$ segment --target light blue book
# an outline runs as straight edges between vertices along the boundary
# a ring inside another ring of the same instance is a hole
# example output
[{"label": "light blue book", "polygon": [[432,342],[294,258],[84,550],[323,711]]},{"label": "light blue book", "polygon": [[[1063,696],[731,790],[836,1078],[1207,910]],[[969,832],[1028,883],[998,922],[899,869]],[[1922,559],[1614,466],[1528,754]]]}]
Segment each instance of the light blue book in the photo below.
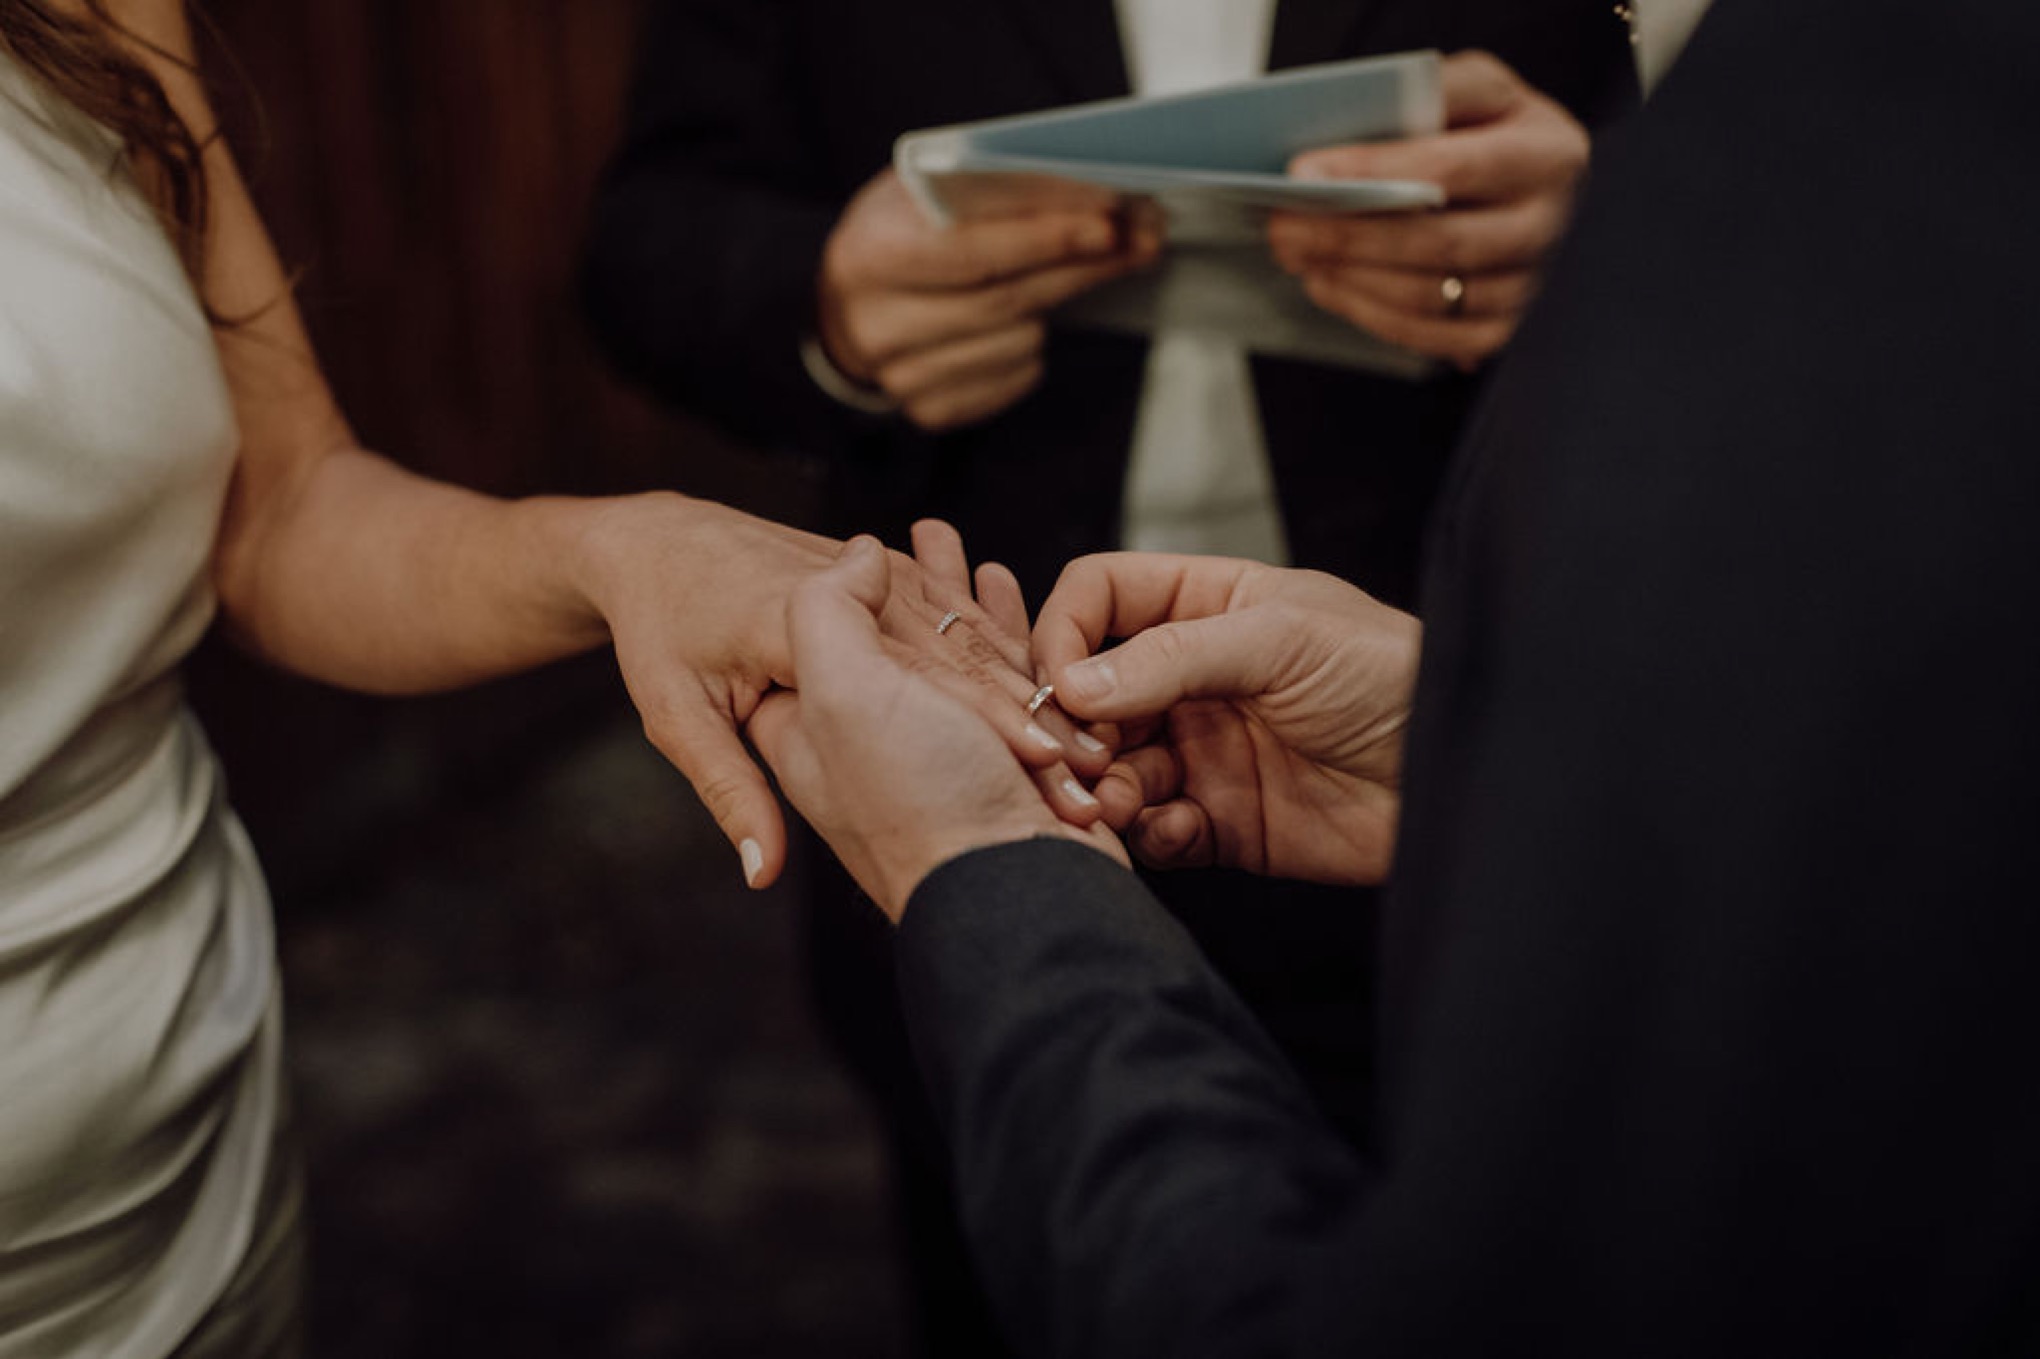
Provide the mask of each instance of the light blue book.
[{"label": "light blue book", "polygon": [[1258,351],[1416,376],[1432,364],[1321,311],[1267,255],[1263,228],[1270,210],[1330,213],[1405,211],[1443,206],[1444,194],[1435,184],[1393,180],[1307,181],[1288,178],[1285,166],[1299,152],[1325,146],[1433,134],[1444,127],[1438,53],[1426,51],[1313,66],[1178,95],[1125,98],[906,134],[895,145],[895,166],[909,193],[936,224],[1077,207],[1139,213],[1162,223],[1170,249],[1158,268],[1082,297],[1057,313],[1059,321],[1147,333],[1161,327],[1224,334]]}]

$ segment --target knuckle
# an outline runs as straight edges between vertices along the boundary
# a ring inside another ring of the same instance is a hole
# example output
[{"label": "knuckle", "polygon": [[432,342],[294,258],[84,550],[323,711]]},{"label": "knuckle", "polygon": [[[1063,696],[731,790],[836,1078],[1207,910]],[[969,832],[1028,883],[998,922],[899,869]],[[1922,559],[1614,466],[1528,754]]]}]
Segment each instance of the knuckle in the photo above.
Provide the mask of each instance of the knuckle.
[{"label": "knuckle", "polygon": [[1455,54],[1453,59],[1469,69],[1485,76],[1509,76],[1512,70],[1492,52],[1483,48],[1469,48]]},{"label": "knuckle", "polygon": [[904,402],[902,412],[909,421],[925,431],[940,432],[950,427],[954,420],[953,408],[949,402],[939,398],[924,397]]},{"label": "knuckle", "polygon": [[1313,636],[1322,628],[1323,618],[1296,601],[1285,599],[1276,599],[1263,606],[1266,611],[1262,632],[1268,637],[1294,640]]},{"label": "knuckle", "polygon": [[882,366],[897,356],[897,343],[864,307],[852,307],[844,316],[844,328],[852,349],[870,365]]},{"label": "knuckle", "polygon": [[1364,178],[1369,161],[1367,153],[1359,148],[1337,147],[1306,153],[1296,158],[1292,165],[1309,176],[1335,179]]},{"label": "knuckle", "polygon": [[1494,196],[1510,173],[1508,147],[1497,145],[1495,139],[1485,138],[1457,147],[1456,153],[1442,169],[1440,177],[1450,201],[1459,201]]},{"label": "knuckle", "polygon": [[941,380],[939,366],[924,354],[911,353],[885,361],[878,366],[873,380],[882,391],[897,403],[904,404],[938,388]]},{"label": "knuckle", "polygon": [[718,824],[727,824],[741,809],[748,789],[744,781],[731,774],[721,773],[705,777],[695,785],[698,798]]},{"label": "knuckle", "polygon": [[646,741],[671,762],[680,746],[677,735],[673,732],[671,723],[661,714],[647,710],[641,717],[641,726]]},{"label": "knuckle", "polygon": [[992,280],[998,273],[996,257],[981,235],[965,232],[955,238],[951,263],[957,281],[966,286],[979,286]]},{"label": "knuckle", "polygon": [[1174,676],[1180,674],[1190,658],[1190,651],[1181,630],[1169,627],[1160,627],[1146,634],[1148,645],[1143,649],[1148,662],[1165,673]]},{"label": "knuckle", "polygon": [[1473,254],[1468,234],[1465,228],[1454,220],[1441,220],[1431,242],[1432,263],[1444,272],[1456,275],[1471,271],[1473,263]]},{"label": "knuckle", "polygon": [[1031,290],[1024,277],[1020,279],[1006,279],[993,283],[985,289],[983,296],[986,308],[991,312],[1003,317],[1019,317],[1029,315],[1033,310]]}]

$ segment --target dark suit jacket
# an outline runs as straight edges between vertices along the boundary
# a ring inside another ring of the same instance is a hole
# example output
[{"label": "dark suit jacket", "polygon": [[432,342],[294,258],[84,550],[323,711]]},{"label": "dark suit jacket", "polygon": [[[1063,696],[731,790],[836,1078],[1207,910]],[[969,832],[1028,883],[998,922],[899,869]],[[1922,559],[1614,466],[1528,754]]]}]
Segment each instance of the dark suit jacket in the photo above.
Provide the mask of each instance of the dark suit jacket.
[{"label": "dark suit jacket", "polygon": [[[1112,546],[1146,346],[1126,337],[1058,333],[1041,390],[997,419],[971,429],[929,437],[900,420],[857,417],[819,391],[798,364],[797,339],[813,322],[815,278],[825,238],[850,195],[889,163],[893,139],[908,130],[1126,93],[1126,78],[1111,0],[667,0],[651,16],[626,140],[596,203],[585,278],[590,314],[620,366],[652,389],[751,440],[826,455],[834,467],[829,528],[901,534],[909,519],[934,512],[960,524],[975,555],[1012,564],[1037,603],[1069,558]],[[1455,376],[1415,385],[1293,363],[1256,364],[1270,454],[1297,562],[1351,577],[1384,597],[1407,602],[1414,590],[1418,533],[1470,390]],[[1590,122],[1633,101],[1635,85],[1622,25],[1605,0],[1280,0],[1272,56],[1275,67],[1417,47],[1487,46]]]},{"label": "dark suit jacket", "polygon": [[2040,9],[1990,0],[1721,0],[1649,109],[1602,161],[1568,248],[1457,460],[1427,588],[1427,628],[1396,877],[1387,902],[1388,1070],[1383,1147],[1362,1157],[1326,1131],[1251,1020],[1131,878],[1083,849],[1043,843],[980,852],[939,869],[913,898],[898,943],[909,1018],[953,1146],[982,1270],[1023,1353],[1069,1355],[2036,1354],[2040,1338],[2040,420],[2029,391],[2040,350],[2040,121],[2026,76],[2040,41]]},{"label": "dark suit jacket", "polygon": [[[1112,546],[1147,348],[1129,337],[1057,332],[1041,390],[989,423],[938,436],[851,412],[819,391],[797,361],[798,337],[812,324],[815,280],[824,240],[848,198],[889,161],[893,138],[907,130],[1125,93],[1126,79],[1112,0],[665,0],[651,11],[627,136],[596,203],[585,278],[590,314],[621,367],[654,390],[750,440],[821,454],[830,468],[826,530],[875,532],[901,543],[911,519],[935,513],[959,525],[975,557],[1008,563],[1038,604],[1067,560]],[[1457,375],[1417,384],[1264,359],[1254,366],[1266,439],[1296,563],[1349,577],[1384,599],[1407,604],[1415,594],[1420,534],[1473,387]],[[1357,1127],[1371,1077],[1363,1059],[1371,895],[1187,873],[1167,884],[1167,896],[1302,1063],[1328,1105]],[[1634,103],[1635,82],[1625,29],[1606,0],[1279,0],[1271,56],[1274,67],[1420,47],[1487,46],[1591,124]],[[844,960],[885,951],[886,939],[855,914],[812,902],[821,1004],[868,1078],[913,1080],[904,1042],[873,1044],[853,1016],[891,995],[890,978]],[[1241,930],[1230,900],[1246,892],[1279,928]],[[816,896],[850,893],[826,868]]]}]

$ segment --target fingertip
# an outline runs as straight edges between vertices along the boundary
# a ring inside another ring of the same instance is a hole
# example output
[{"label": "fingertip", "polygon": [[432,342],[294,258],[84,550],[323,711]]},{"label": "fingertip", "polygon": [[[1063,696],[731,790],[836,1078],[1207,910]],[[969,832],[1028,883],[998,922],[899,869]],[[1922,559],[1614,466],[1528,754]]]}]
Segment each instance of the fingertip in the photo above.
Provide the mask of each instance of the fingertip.
[{"label": "fingertip", "polygon": [[1015,573],[1004,564],[996,561],[985,561],[975,569],[975,583],[982,603],[989,608],[992,601],[1016,604],[1023,619],[1026,613],[1024,592]]},{"label": "fingertip", "polygon": [[1080,773],[1095,779],[1111,766],[1114,756],[1113,748],[1085,730],[1073,724],[1066,760]]},{"label": "fingertip", "polygon": [[1074,777],[1067,774],[1057,782],[1057,812],[1061,819],[1073,825],[1087,826],[1101,819],[1104,811],[1100,800]]},{"label": "fingertip", "polygon": [[707,777],[696,787],[737,857],[746,886],[759,891],[773,884],[781,874],[787,851],[787,838],[777,801],[759,771],[747,762],[745,771],[732,769],[720,777]]},{"label": "fingertip", "polygon": [[781,878],[787,862],[789,847],[783,823],[775,817],[771,824],[754,827],[750,833],[740,833],[734,838],[740,865],[747,887],[754,891],[762,891],[775,885]]},{"label": "fingertip", "polygon": [[840,551],[834,569],[840,580],[847,582],[851,594],[875,612],[882,608],[890,591],[890,562],[888,550],[876,537],[860,533],[847,541]]},{"label": "fingertip", "polygon": [[1025,765],[1035,768],[1051,767],[1064,759],[1066,752],[1064,744],[1039,723],[1029,721],[1022,727],[1020,740],[1013,751]]},{"label": "fingertip", "polygon": [[[925,543],[939,544],[951,541],[961,542],[959,532],[946,521],[936,517],[923,517],[915,520],[910,527],[910,540],[917,550]],[[860,539],[871,535],[858,535]]]},{"label": "fingertip", "polygon": [[[839,551],[837,559],[839,563],[852,564],[861,563],[875,557],[882,560],[885,552],[884,545],[874,535],[859,533],[845,541]],[[922,523],[940,523],[940,521],[929,520]]]},{"label": "fingertip", "polygon": [[1289,177],[1300,180],[1318,182],[1340,177],[1339,171],[1344,152],[1335,150],[1322,149],[1300,153],[1290,161],[1288,168]]},{"label": "fingertip", "polygon": [[1146,810],[1135,819],[1127,834],[1128,844],[1138,859],[1149,866],[1164,869],[1188,866],[1197,836],[1194,814],[1182,803],[1171,803]]},{"label": "fingertip", "polygon": [[[913,559],[925,574],[927,582],[954,596],[967,596],[970,590],[971,575],[962,535],[947,522],[933,517],[915,521],[910,530],[910,541]],[[955,599],[944,599],[950,604]]]},{"label": "fingertip", "polygon": [[1144,792],[1136,775],[1124,766],[1115,764],[1102,775],[1093,791],[1101,806],[1102,820],[1116,831],[1123,833],[1132,825],[1145,806]]},{"label": "fingertip", "polygon": [[758,891],[777,881],[787,852],[787,840],[777,801],[756,767],[748,764],[744,771],[731,770],[723,780],[711,779],[704,783],[704,800],[738,857],[740,868],[747,886]]}]

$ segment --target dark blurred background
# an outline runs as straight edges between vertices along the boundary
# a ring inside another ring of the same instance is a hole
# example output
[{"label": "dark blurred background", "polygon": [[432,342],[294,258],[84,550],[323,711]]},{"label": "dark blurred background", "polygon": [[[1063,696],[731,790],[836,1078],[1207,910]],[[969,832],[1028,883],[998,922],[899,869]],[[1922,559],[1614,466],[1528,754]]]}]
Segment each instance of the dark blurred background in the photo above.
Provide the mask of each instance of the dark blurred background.
[{"label": "dark blurred background", "polygon": [[[808,1019],[788,887],[754,897],[685,784],[645,744],[605,655],[458,696],[396,702],[353,698],[261,670],[214,642],[194,666],[194,688],[276,893],[312,1208],[315,1352],[321,1356],[889,1355],[903,1343],[875,1129]],[[801,463],[735,448],[626,392],[605,373],[573,303],[572,270],[590,192],[619,125],[640,5],[621,0],[211,0],[212,63],[234,141],[299,291],[328,372],[365,443],[419,470],[501,494],[675,487],[797,522],[812,517],[817,482]]]}]

